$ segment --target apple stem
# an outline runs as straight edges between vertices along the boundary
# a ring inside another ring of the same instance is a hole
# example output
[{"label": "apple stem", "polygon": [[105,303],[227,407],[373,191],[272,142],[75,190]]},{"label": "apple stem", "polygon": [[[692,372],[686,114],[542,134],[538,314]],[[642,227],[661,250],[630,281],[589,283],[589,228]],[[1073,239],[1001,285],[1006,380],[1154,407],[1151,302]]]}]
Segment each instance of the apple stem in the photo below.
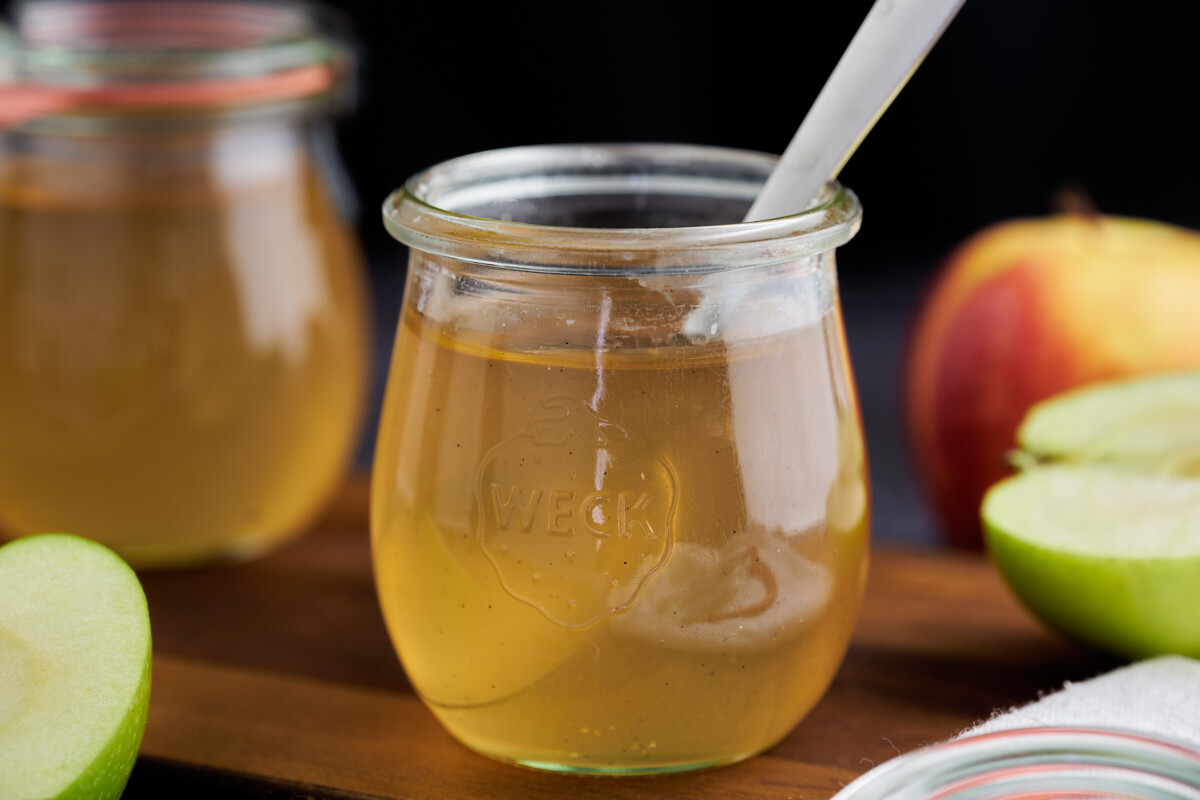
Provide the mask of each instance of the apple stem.
[{"label": "apple stem", "polygon": [[1082,185],[1072,184],[1060,188],[1054,195],[1051,202],[1051,208],[1056,214],[1075,215],[1080,216],[1099,224],[1101,219],[1101,215],[1091,195]]}]

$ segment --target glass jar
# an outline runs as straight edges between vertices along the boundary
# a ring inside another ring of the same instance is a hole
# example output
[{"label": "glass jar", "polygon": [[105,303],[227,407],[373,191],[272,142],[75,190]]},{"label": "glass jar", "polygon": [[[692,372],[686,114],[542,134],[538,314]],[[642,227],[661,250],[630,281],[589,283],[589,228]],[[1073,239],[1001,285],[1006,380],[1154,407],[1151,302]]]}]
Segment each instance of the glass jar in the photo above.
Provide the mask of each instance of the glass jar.
[{"label": "glass jar", "polygon": [[1050,800],[1065,798],[1086,798],[1090,800],[1200,800],[1200,751],[1179,742],[1169,741],[1136,732],[1095,728],[1046,727],[1015,729],[960,738],[897,757],[861,776],[836,795],[835,800]]},{"label": "glass jar", "polygon": [[377,586],[388,629],[416,691],[455,737],[481,753],[525,766],[577,773],[636,774],[700,768],[747,758],[781,739],[822,696],[845,652],[864,586],[868,529],[867,475],[859,413],[845,346],[833,255],[858,229],[861,208],[853,193],[831,184],[816,206],[795,216],[743,225],[739,221],[775,163],[772,156],[735,150],[671,145],[581,145],[500,150],[451,161],[414,177],[385,203],[385,225],[410,251],[408,280],[381,422],[373,477],[372,542]]},{"label": "glass jar", "polygon": [[348,49],[304,7],[234,2],[41,2],[27,5],[0,47],[6,75],[0,86],[0,376],[0,532],[11,537],[56,530],[86,536],[111,547],[136,566],[174,565],[256,554],[301,531],[341,481],[356,442],[364,400],[367,357],[364,280],[355,242],[335,200],[326,122],[344,94]]}]

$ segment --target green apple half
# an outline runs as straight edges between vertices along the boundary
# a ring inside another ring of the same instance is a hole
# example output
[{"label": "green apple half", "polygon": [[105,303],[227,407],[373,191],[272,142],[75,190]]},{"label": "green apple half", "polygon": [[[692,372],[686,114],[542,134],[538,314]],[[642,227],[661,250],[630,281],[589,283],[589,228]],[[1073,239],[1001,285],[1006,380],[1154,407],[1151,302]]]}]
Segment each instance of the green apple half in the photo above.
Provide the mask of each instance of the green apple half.
[{"label": "green apple half", "polygon": [[6,800],[97,799],[119,798],[132,771],[145,727],[150,690],[151,640],[147,601],[137,577],[127,564],[104,546],[73,536],[50,534],[19,539],[0,548],[0,796]]},{"label": "green apple half", "polygon": [[1020,473],[995,485],[983,499],[982,515],[989,554],[1017,596],[1039,617],[1069,636],[1134,659],[1168,652],[1200,657],[1200,419],[1200,372],[1104,383],[1065,393],[1032,407],[1018,431]]}]

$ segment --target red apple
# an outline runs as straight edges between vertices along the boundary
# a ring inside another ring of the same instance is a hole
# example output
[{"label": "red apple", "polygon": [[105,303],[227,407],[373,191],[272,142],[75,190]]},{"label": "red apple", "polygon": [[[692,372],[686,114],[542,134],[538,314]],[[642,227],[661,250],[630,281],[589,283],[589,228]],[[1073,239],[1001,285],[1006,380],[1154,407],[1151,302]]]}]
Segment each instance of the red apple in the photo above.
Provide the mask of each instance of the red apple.
[{"label": "red apple", "polygon": [[1033,403],[1082,384],[1134,374],[1200,366],[1200,233],[1145,220],[1072,214],[1040,219],[1018,220],[996,225],[975,235],[950,255],[917,313],[905,366],[905,418],[919,476],[941,522],[946,540],[954,546],[978,549],[982,542],[979,508],[985,490],[1010,472],[1006,456],[1014,448],[1016,426]]}]

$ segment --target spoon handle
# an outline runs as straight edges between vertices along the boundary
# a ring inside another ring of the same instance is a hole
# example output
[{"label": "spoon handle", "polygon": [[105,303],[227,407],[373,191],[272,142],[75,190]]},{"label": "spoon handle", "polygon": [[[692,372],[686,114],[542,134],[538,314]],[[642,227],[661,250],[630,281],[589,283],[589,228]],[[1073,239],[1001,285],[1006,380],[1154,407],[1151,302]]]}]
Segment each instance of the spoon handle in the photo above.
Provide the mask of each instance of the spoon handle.
[{"label": "spoon handle", "polygon": [[835,177],[918,66],[965,0],[876,0],[746,217],[746,221],[769,219],[801,211],[809,205],[825,182]]}]

